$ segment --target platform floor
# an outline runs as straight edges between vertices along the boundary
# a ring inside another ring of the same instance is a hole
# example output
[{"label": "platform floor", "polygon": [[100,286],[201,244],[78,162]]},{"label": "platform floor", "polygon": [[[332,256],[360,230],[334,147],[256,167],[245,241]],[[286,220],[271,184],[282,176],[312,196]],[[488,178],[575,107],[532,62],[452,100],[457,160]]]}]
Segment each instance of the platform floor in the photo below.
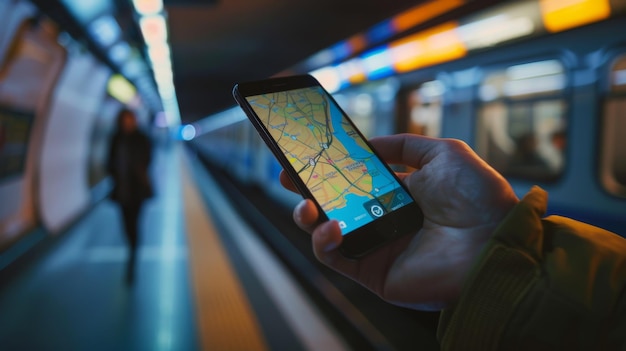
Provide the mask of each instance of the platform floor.
[{"label": "platform floor", "polygon": [[[345,350],[350,348],[338,332],[330,327],[288,272],[231,207],[216,183],[206,173],[199,189],[193,167],[181,146],[158,152],[153,171],[158,194],[145,206],[141,219],[141,233],[136,282],[130,286],[125,283],[124,274],[128,252],[123,235],[119,210],[113,202],[104,199],[66,231],[36,250],[36,257],[18,261],[10,268],[11,274],[3,275],[0,287],[0,349],[5,350]],[[208,209],[200,192],[210,192],[213,205]],[[221,223],[230,223],[217,231],[215,221],[218,217]],[[231,236],[227,245],[222,239],[224,235]]]}]

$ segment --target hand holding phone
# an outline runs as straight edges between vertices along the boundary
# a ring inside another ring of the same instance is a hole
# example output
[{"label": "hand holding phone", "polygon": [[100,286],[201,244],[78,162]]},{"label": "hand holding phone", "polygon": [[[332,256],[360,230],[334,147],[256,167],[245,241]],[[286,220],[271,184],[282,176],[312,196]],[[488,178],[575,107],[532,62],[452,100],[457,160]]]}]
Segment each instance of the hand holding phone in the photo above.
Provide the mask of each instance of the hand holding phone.
[{"label": "hand holding phone", "polygon": [[[370,141],[382,158],[391,163],[406,165],[419,170],[408,174],[400,174],[409,190],[419,202],[424,212],[424,225],[417,235],[406,235],[358,260],[348,259],[337,250],[343,239],[337,223],[333,221],[318,223],[319,211],[311,201],[304,201],[294,209],[294,218],[299,226],[312,234],[313,249],[317,258],[330,267],[359,282],[389,302],[406,307],[423,310],[437,310],[454,303],[458,298],[474,262],[497,226],[519,201],[507,181],[485,163],[463,142],[450,139],[436,139],[416,135],[404,134],[374,138]],[[295,190],[289,179],[281,174],[281,181],[286,188]]]},{"label": "hand holding phone", "polygon": [[272,152],[283,167],[300,194],[314,202],[319,211],[321,221],[332,219],[337,220],[343,236],[341,250],[348,257],[360,257],[389,242],[409,233],[415,233],[421,228],[423,220],[421,209],[396,175],[379,157],[361,133],[334,100],[312,76],[306,75],[270,79],[263,81],[236,84],[233,90],[233,95]]}]

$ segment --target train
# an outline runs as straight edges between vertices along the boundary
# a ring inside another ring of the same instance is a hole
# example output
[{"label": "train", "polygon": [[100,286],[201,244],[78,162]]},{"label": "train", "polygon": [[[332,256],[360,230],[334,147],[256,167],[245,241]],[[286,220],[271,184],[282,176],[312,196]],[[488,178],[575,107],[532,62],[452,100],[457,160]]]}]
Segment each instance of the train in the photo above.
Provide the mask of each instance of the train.
[{"label": "train", "polygon": [[[412,133],[463,140],[507,178],[520,198],[535,184],[549,192],[548,213],[567,216],[626,236],[626,140],[620,135],[626,131],[626,0],[535,1],[526,0],[499,3],[456,18],[450,7],[463,1],[417,3],[416,7],[347,39],[276,75],[312,74],[324,85],[367,137],[400,133]],[[130,81],[43,15],[29,0],[0,1],[0,253],[0,268],[8,261],[8,249],[25,252],[43,237],[62,233],[108,193],[110,186],[104,165],[116,113],[127,106],[136,111],[140,121],[160,140],[180,138],[237,181],[263,189],[273,201],[292,207],[301,197],[284,189],[277,180],[281,168],[233,99],[231,107],[174,130],[168,127],[163,114],[156,114],[150,98],[136,96],[137,83]]]},{"label": "train", "polygon": [[[356,53],[337,55],[336,49],[355,41],[350,38],[304,63],[276,75],[310,74],[318,78],[367,137],[401,133],[410,133],[463,140],[483,159],[508,179],[517,195],[521,197],[537,184],[549,193],[548,213],[570,217],[626,236],[626,142],[622,135],[626,130],[626,24],[624,16],[626,3],[622,1],[581,1],[565,2],[517,1],[502,3],[468,16],[441,23],[433,23],[400,37],[396,34],[381,44],[376,42]],[[294,206],[301,197],[284,189],[278,179],[281,168],[234,100],[232,107],[181,128],[181,136],[213,164],[241,182],[262,188],[275,201],[288,206]],[[323,65],[308,64],[320,57],[326,57],[334,51],[336,56]]]}]

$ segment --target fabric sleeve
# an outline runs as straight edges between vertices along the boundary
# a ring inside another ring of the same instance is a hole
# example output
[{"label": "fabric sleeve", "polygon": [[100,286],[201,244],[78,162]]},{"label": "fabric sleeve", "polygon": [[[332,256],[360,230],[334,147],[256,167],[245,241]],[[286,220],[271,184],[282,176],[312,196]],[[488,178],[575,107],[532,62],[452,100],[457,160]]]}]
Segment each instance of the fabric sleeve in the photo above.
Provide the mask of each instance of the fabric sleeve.
[{"label": "fabric sleeve", "polygon": [[593,226],[559,216],[543,217],[546,211],[547,193],[535,186],[500,225],[473,268],[459,301],[455,306],[442,312],[438,332],[442,350],[626,350],[626,240],[617,235]]}]

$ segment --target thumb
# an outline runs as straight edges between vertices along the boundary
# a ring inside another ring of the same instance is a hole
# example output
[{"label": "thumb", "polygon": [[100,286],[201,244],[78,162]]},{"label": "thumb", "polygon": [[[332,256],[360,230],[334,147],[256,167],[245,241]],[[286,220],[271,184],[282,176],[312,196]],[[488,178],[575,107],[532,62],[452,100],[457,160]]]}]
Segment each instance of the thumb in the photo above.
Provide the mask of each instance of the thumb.
[{"label": "thumb", "polygon": [[411,134],[400,134],[373,138],[370,141],[376,152],[388,163],[406,165],[418,169],[430,162],[433,158],[437,156],[437,150],[441,144],[442,140],[423,136]]}]

